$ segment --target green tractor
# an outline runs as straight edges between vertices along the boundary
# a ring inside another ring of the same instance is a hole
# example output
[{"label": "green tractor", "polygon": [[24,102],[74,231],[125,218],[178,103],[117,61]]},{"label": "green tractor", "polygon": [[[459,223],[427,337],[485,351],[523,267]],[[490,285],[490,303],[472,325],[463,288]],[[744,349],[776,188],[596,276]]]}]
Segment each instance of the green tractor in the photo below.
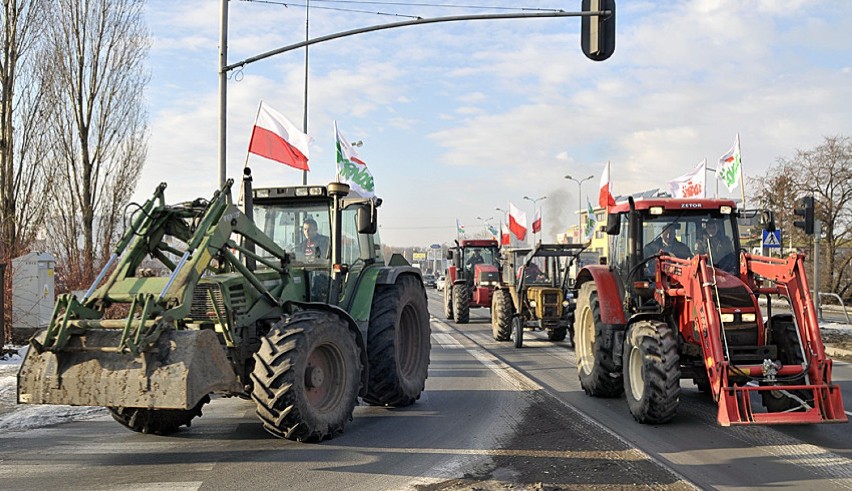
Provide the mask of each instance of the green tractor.
[{"label": "green tractor", "polygon": [[211,199],[166,206],[163,183],[132,217],[126,233],[91,287],[80,299],[69,293],[59,297],[49,326],[34,336],[18,376],[18,403],[105,406],[119,423],[134,431],[164,435],[189,425],[214,394],[252,399],[265,430],[278,437],[301,441],[321,441],[343,431],[361,397],[367,404],[398,407],[412,404],[423,392],[429,363],[430,330],[426,296],[419,271],[397,254],[384,264],[377,232],[377,198],[350,197],[348,184],[253,189],[249,170],[244,179],[245,210],[232,203],[230,179]]}]

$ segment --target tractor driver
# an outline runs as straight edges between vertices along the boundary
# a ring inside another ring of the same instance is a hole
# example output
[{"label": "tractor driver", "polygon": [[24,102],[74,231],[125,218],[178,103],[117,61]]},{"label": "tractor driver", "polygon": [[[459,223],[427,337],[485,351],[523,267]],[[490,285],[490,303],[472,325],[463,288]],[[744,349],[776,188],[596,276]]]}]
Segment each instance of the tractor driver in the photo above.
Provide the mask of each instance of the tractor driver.
[{"label": "tractor driver", "polygon": [[329,249],[329,238],[318,233],[318,227],[317,223],[313,218],[309,216],[304,221],[302,226],[304,238],[296,247],[296,253],[298,257],[303,257],[310,261],[315,261],[327,256]]},{"label": "tractor driver", "polygon": [[675,227],[679,228],[679,224],[670,224],[665,227],[660,236],[645,246],[644,251],[644,256],[646,259],[656,254],[666,254],[674,256],[678,258],[685,259],[692,256],[692,251],[687,245],[679,241],[675,235]]},{"label": "tractor driver", "polygon": [[471,257],[467,260],[466,264],[466,268],[471,271],[472,271],[475,265],[484,263],[484,260],[480,253],[479,249],[474,249]]}]

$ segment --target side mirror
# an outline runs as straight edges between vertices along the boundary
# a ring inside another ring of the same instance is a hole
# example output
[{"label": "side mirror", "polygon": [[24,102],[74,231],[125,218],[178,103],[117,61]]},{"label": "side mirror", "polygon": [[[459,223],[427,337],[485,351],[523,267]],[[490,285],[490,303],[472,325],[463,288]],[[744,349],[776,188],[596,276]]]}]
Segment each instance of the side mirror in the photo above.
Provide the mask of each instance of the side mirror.
[{"label": "side mirror", "polygon": [[608,214],[607,217],[606,231],[608,235],[618,235],[620,232],[620,226],[621,220],[619,214]]},{"label": "side mirror", "polygon": [[375,206],[363,206],[358,209],[357,222],[358,232],[364,234],[375,234],[377,231],[377,210]]},{"label": "side mirror", "polygon": [[452,260],[453,258],[453,252],[455,252],[451,249],[448,249],[446,254],[446,258],[449,260]]},{"label": "side mirror", "polygon": [[762,210],[760,217],[760,224],[763,229],[773,233],[776,229],[776,226],[773,212],[769,210]]}]

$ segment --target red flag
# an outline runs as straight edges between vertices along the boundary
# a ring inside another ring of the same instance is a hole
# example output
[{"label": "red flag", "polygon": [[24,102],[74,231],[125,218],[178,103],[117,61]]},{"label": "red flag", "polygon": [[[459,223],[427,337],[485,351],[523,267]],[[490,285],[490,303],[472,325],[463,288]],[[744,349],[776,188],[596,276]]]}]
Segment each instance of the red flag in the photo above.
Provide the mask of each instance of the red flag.
[{"label": "red flag", "polygon": [[509,203],[509,229],[520,241],[524,241],[527,231],[526,214],[514,207],[513,203]]},{"label": "red flag", "polygon": [[291,166],[298,169],[309,170],[308,166],[310,137],[296,128],[285,116],[261,102],[261,104],[253,130],[249,146],[248,152]]},{"label": "red flag", "polygon": [[541,216],[541,212],[538,208],[535,212],[533,219],[531,228],[533,233],[539,233],[541,230],[542,221]]},{"label": "red flag", "polygon": [[501,224],[501,242],[500,240],[501,245],[510,245],[511,243],[510,236],[510,232],[508,228],[504,225]]},{"label": "red flag", "polygon": [[600,185],[599,200],[599,206],[606,208],[615,205],[615,201],[611,191],[612,187],[610,179],[610,164],[608,161],[607,163],[601,177]]}]

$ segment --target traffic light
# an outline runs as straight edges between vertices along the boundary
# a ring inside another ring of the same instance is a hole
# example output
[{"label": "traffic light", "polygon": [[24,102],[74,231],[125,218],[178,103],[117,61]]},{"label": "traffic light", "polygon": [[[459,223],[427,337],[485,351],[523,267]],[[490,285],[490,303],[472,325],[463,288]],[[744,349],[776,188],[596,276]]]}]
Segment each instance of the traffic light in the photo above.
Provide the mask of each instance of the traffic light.
[{"label": "traffic light", "polygon": [[607,59],[613,54],[615,47],[615,0],[582,0],[581,10],[585,12],[600,11],[610,11],[609,15],[587,16],[582,17],[581,24],[581,47],[585,55],[593,61],[602,61]]},{"label": "traffic light", "polygon": [[794,221],[794,226],[803,229],[806,234],[811,235],[814,233],[814,200],[813,196],[807,196],[799,199],[800,208],[794,208],[794,214],[803,217],[803,220]]}]

